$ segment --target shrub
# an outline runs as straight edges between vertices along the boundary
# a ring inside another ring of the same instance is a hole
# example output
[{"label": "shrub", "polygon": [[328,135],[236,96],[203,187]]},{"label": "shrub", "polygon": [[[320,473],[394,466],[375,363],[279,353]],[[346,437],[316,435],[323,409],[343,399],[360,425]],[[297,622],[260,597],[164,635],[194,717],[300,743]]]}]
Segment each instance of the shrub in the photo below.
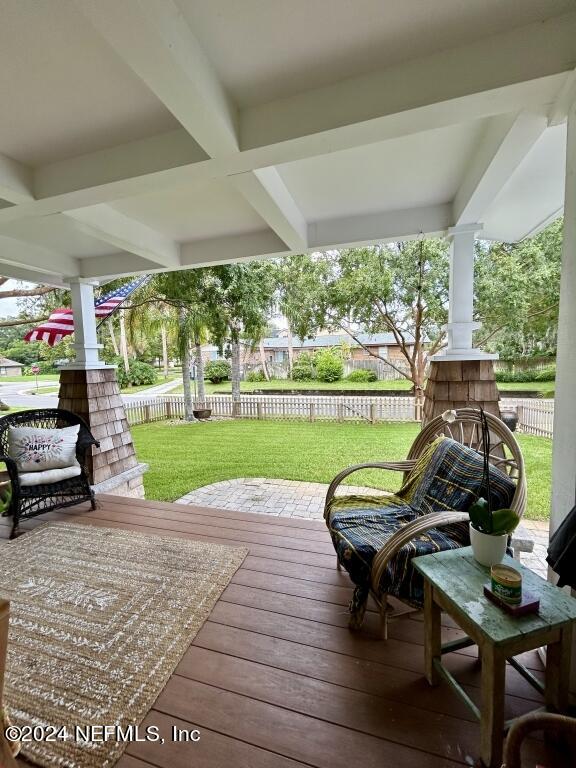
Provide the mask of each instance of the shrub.
[{"label": "shrub", "polygon": [[333,382],[341,379],[344,371],[344,365],[341,357],[330,350],[325,350],[317,354],[316,359],[316,374],[319,381],[326,382]]},{"label": "shrub", "polygon": [[117,367],[117,378],[120,389],[125,389],[130,386],[138,386],[153,385],[157,379],[157,372],[154,367],[141,361],[135,360],[130,361],[128,374],[125,370],[122,358],[116,358],[112,361]]},{"label": "shrub", "polygon": [[556,365],[552,365],[544,368],[539,371],[535,376],[535,381],[544,382],[555,381],[556,375]]},{"label": "shrub", "polygon": [[353,382],[373,382],[377,380],[376,372],[370,369],[355,369],[346,377],[348,381]]},{"label": "shrub", "polygon": [[309,364],[305,364],[295,363],[292,370],[292,380],[297,381],[309,381],[315,379],[315,372],[313,367]]},{"label": "shrub", "polygon": [[230,378],[231,374],[231,367],[229,361],[222,359],[217,359],[208,362],[205,366],[204,371],[205,378],[207,378],[212,384],[218,384]]},{"label": "shrub", "polygon": [[498,371],[495,375],[497,382],[510,382],[523,383],[537,381],[555,381],[556,368],[554,364],[538,371],[528,369],[513,371]]},{"label": "shrub", "polygon": [[259,369],[255,369],[249,372],[247,376],[246,375],[246,380],[250,382],[262,382],[266,380],[265,372],[260,368]]}]

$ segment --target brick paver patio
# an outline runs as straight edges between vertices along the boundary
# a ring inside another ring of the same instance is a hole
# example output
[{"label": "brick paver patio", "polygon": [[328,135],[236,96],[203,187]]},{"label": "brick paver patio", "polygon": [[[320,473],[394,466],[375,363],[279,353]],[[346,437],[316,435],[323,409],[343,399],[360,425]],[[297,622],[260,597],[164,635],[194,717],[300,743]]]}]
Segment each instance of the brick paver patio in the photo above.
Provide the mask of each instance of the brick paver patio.
[{"label": "brick paver patio", "polygon": [[[328,484],[279,479],[257,478],[239,478],[219,482],[194,490],[176,501],[180,504],[190,504],[286,517],[299,517],[311,519],[322,519],[324,502]],[[522,563],[545,578],[547,571],[545,560],[548,543],[548,522],[524,520],[522,525],[529,530],[535,541],[534,553],[522,553]],[[385,492],[371,488],[345,485],[340,492],[364,494],[380,494]]]}]

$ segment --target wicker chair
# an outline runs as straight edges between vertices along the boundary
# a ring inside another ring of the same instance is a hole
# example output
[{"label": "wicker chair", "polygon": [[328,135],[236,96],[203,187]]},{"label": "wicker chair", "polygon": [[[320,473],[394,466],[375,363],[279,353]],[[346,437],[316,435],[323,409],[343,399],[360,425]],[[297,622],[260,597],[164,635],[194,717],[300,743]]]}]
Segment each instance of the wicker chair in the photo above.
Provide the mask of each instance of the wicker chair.
[{"label": "wicker chair", "polygon": [[[38,515],[45,512],[90,500],[93,510],[95,506],[94,494],[90,486],[85,468],[86,451],[92,446],[98,447],[99,443],[92,435],[84,420],[79,416],[69,411],[61,409],[45,409],[16,412],[0,418],[0,462],[6,463],[11,485],[11,498],[8,508],[3,514],[14,518],[10,539],[16,536],[20,520]],[[30,427],[47,429],[62,428],[76,425],[80,426],[76,448],[76,458],[80,466],[80,474],[67,479],[41,485],[21,485],[16,463],[8,454],[8,427]]]},{"label": "wicker chair", "polygon": [[[414,442],[405,461],[369,463],[351,466],[338,474],[328,488],[325,505],[324,516],[328,523],[331,504],[337,489],[345,478],[355,472],[365,469],[380,469],[404,472],[404,481],[408,480],[411,472],[425,449],[437,438],[444,435],[482,454],[482,432],[480,411],[471,407],[452,411],[447,411],[424,427]],[[376,554],[372,562],[370,571],[371,587],[370,592],[380,610],[382,638],[387,638],[388,619],[391,612],[386,593],[381,593],[380,585],[388,564],[406,544],[429,531],[444,526],[468,521],[468,511],[443,511],[423,515],[393,533]],[[523,456],[514,435],[500,419],[490,414],[486,414],[490,435],[490,462],[515,482],[515,492],[510,506],[522,517],[526,503],[526,483]],[[358,629],[363,617],[357,618],[351,608],[350,628]],[[337,557],[337,567],[342,567]]]},{"label": "wicker chair", "polygon": [[539,731],[543,732],[545,740],[552,748],[555,754],[549,758],[553,761],[545,764],[551,768],[562,765],[567,766],[576,765],[576,718],[550,713],[543,713],[539,712],[529,714],[517,720],[512,726],[505,743],[503,768],[521,768],[528,765],[522,762],[521,753],[523,742],[534,733]]}]

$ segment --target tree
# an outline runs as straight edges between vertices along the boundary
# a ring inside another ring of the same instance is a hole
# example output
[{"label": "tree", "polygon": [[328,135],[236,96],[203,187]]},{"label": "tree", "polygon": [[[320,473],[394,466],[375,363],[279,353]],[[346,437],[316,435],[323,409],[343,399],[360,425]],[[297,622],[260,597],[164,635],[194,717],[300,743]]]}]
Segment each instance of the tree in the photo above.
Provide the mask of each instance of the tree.
[{"label": "tree", "polygon": [[[385,362],[413,383],[417,396],[423,392],[427,354],[433,354],[443,346],[445,337],[442,327],[447,318],[448,282],[448,247],[444,240],[428,239],[338,251],[310,257],[303,256],[291,257],[292,264],[286,269],[293,286],[282,289],[290,294],[298,324],[297,331],[300,337],[312,336],[325,327],[343,331],[370,355]],[[373,333],[388,332],[392,334],[404,358],[404,365],[397,365],[362,342],[361,332]],[[302,309],[298,314],[295,309],[299,303]]]},{"label": "tree", "polygon": [[482,327],[476,334],[476,343],[490,351],[499,353],[505,359],[529,358],[537,355],[554,356],[556,349],[562,242],[562,220],[560,219],[535,236],[514,244],[478,242],[476,249],[475,282],[475,317],[482,322]]},{"label": "tree", "polygon": [[191,375],[191,360],[190,346],[194,346],[195,353],[197,392],[197,404],[201,407],[205,405],[204,367],[202,355],[202,343],[206,340],[208,327],[218,325],[218,283],[209,269],[198,269],[159,275],[154,281],[159,300],[175,308],[177,315],[177,333],[181,359],[185,407],[185,419],[193,420],[193,406],[190,381]]},{"label": "tree", "polygon": [[215,278],[215,297],[216,301],[209,325],[212,337],[219,347],[229,344],[231,361],[232,397],[235,404],[240,400],[240,380],[241,376],[240,353],[240,343],[242,335],[251,340],[259,340],[265,332],[268,316],[274,298],[276,269],[270,262],[253,262],[212,267],[207,270]]}]

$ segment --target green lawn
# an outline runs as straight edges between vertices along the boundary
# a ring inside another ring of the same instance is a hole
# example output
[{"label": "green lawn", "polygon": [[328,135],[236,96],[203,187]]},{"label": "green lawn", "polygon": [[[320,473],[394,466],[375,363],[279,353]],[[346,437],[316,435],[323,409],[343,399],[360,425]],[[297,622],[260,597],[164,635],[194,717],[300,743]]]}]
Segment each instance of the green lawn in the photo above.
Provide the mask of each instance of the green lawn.
[{"label": "green lawn", "polygon": [[[418,431],[418,425],[409,423],[391,423],[378,425],[273,421],[256,422],[238,420],[185,424],[158,423],[132,427],[132,431],[139,459],[150,464],[150,470],[145,476],[146,496],[151,499],[171,501],[196,488],[222,480],[244,477],[266,477],[328,483],[343,468],[351,464],[404,458]],[[529,502],[527,516],[532,519],[547,519],[549,515],[552,443],[549,439],[520,435],[519,439],[526,459]],[[396,473],[372,470],[357,473],[348,481],[353,484],[397,489],[400,478]]]},{"label": "green lawn", "polygon": [[[25,384],[35,385],[36,377],[32,375],[28,375],[26,376],[0,376],[0,384],[5,383],[16,383],[21,382]],[[54,374],[38,374],[38,381],[59,381],[59,372]]]},{"label": "green lawn", "polygon": [[[355,390],[409,390],[412,383],[406,380],[390,381],[379,381],[366,383],[356,382],[349,382],[345,380],[328,383],[316,381],[296,381],[281,379],[268,382],[241,382],[241,391],[246,393],[256,390],[278,389],[287,390],[304,390],[317,389],[329,391],[346,389]],[[207,394],[218,393],[231,393],[231,382],[216,384],[206,381],[205,385]],[[176,394],[181,394],[183,390],[182,385],[171,393]],[[194,382],[191,381],[192,391],[194,391]]]},{"label": "green lawn", "polygon": [[545,397],[554,397],[555,383],[554,381],[545,382],[537,381],[532,382],[498,382],[498,388],[501,390],[515,391],[519,390],[528,391],[536,391]]},{"label": "green lawn", "polygon": [[[345,380],[329,383],[314,381],[295,381],[283,379],[266,382],[241,382],[241,391],[246,393],[256,390],[278,389],[285,390],[305,390],[316,389],[328,391],[347,389],[359,391],[366,390],[378,390],[382,391],[393,390],[409,391],[412,383],[405,379],[399,380],[386,380],[366,383],[358,382],[349,382]],[[506,383],[502,382],[497,385],[502,390],[515,390],[536,391],[547,397],[553,397],[555,382],[546,382]],[[212,384],[206,380],[205,385],[207,394],[220,393],[231,393],[231,382],[224,382],[220,384]],[[180,385],[170,394],[182,394],[183,389]],[[193,392],[195,382],[191,382]]]}]

